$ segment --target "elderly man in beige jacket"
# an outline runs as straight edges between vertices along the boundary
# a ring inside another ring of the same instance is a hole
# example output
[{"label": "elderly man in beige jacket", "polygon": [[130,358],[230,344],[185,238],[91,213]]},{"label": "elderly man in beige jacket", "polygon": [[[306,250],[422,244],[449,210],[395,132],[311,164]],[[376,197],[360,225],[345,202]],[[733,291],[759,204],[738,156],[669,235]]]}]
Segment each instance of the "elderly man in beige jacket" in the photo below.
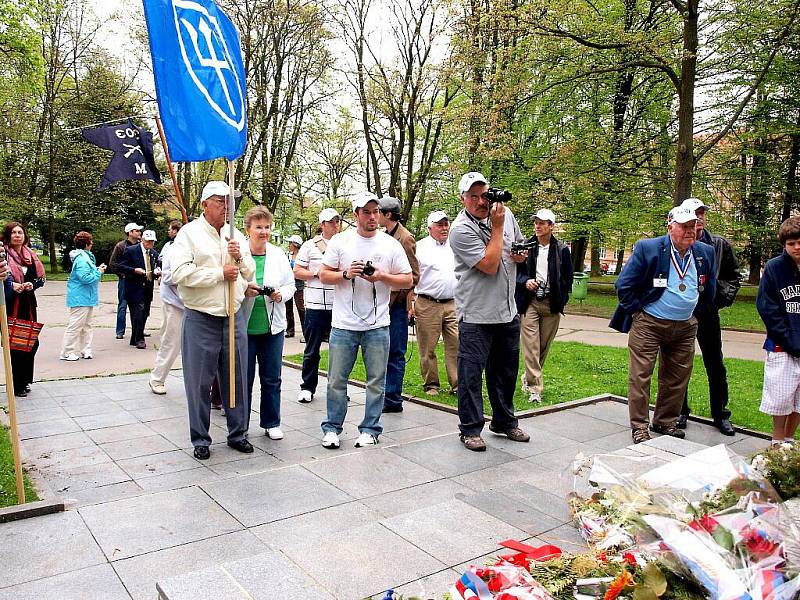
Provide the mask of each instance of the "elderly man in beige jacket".
[{"label": "elderly man in beige jacket", "polygon": [[[204,187],[201,197],[203,215],[180,230],[170,251],[172,278],[185,305],[185,312],[182,339],[182,355],[185,390],[188,404],[191,439],[196,459],[205,460],[210,457],[210,391],[214,376],[218,375],[222,398],[228,398],[230,385],[234,384],[236,408],[226,408],[229,447],[241,452],[252,453],[254,449],[245,436],[248,426],[248,407],[244,386],[247,375],[247,329],[244,311],[240,310],[246,289],[255,272],[255,264],[244,236],[237,230],[230,241],[226,235],[227,226],[225,222],[230,194],[229,186],[221,181],[211,181]],[[228,281],[234,281],[235,341],[235,382],[229,382],[229,350]]]}]

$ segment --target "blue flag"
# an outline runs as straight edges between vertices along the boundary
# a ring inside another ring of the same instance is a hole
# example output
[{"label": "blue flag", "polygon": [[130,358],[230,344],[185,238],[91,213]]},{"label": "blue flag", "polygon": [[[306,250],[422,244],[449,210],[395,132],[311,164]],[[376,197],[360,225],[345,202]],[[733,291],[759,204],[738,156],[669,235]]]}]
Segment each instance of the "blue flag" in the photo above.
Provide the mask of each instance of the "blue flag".
[{"label": "blue flag", "polygon": [[233,160],[241,156],[245,151],[247,132],[246,101],[246,84],[238,32],[232,23],[212,0],[143,0],[151,51],[157,97],[171,161],[200,161],[223,157]]}]

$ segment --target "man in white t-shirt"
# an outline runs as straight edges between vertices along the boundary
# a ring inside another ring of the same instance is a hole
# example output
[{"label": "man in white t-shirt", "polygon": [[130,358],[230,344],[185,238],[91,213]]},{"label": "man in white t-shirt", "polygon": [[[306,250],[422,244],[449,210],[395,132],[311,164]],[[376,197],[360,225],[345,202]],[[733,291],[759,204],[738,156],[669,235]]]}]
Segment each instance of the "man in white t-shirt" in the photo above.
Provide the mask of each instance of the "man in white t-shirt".
[{"label": "man in white t-shirt", "polygon": [[378,230],[379,198],[371,193],[364,193],[353,199],[352,206],[358,225],[333,237],[327,245],[319,275],[322,284],[335,286],[330,337],[327,398],[327,418],[322,424],[323,435],[322,446],[333,450],[340,447],[339,435],[347,412],[347,383],[360,347],[364,360],[367,380],[365,414],[358,427],[360,434],[354,445],[358,447],[377,444],[382,428],[380,420],[384,400],[385,380],[389,349],[389,301],[391,289],[408,289],[413,286],[411,268],[402,245],[390,236]]},{"label": "man in white t-shirt", "polygon": [[304,328],[306,340],[302,369],[302,382],[297,402],[311,403],[317,387],[321,343],[330,336],[332,318],[333,302],[335,286],[323,284],[319,277],[324,253],[331,238],[339,232],[340,222],[340,214],[333,208],[325,208],[319,213],[320,233],[302,245],[295,260],[294,273],[295,278],[306,282],[305,289],[305,319]]}]

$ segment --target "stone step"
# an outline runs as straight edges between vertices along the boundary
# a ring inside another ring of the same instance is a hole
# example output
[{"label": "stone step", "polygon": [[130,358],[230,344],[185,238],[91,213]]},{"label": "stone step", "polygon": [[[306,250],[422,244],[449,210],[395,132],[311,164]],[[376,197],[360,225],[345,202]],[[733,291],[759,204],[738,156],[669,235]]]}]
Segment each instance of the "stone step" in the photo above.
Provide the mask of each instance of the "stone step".
[{"label": "stone step", "polygon": [[160,600],[335,600],[333,596],[324,590],[290,560],[279,551],[270,551],[244,559],[225,563],[209,568],[159,581],[156,585]]}]

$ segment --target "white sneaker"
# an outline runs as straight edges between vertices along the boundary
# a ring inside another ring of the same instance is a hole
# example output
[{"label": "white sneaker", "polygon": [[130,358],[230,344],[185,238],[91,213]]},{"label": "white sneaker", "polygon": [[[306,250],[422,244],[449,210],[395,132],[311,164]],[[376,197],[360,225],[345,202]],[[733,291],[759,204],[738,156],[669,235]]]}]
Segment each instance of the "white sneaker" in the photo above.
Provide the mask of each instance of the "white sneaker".
[{"label": "white sneaker", "polygon": [[309,403],[313,400],[313,395],[310,391],[306,390],[301,390],[298,395],[298,402],[303,403]]},{"label": "white sneaker", "polygon": [[156,382],[149,381],[149,386],[151,390],[154,394],[160,395],[164,395],[167,393],[164,384]]},{"label": "white sneaker", "polygon": [[335,432],[329,431],[324,434],[322,441],[322,447],[330,449],[337,449],[340,447],[340,443],[339,436]]},{"label": "white sneaker", "polygon": [[60,360],[71,361],[78,361],[80,357],[76,354],[75,353],[71,353],[69,354],[59,356]]},{"label": "white sneaker", "polygon": [[358,448],[372,445],[376,445],[379,443],[377,437],[371,434],[366,432],[362,432],[354,443],[354,447]]},{"label": "white sneaker", "polygon": [[87,359],[93,359],[93,354],[91,350],[92,349],[85,349],[81,354],[82,358]]},{"label": "white sneaker", "polygon": [[266,428],[266,434],[270,439],[275,440],[280,440],[284,438],[284,434],[279,427]]},{"label": "white sneaker", "polygon": [[535,391],[531,391],[529,395],[528,402],[531,403],[540,403],[541,401],[541,395],[540,393]]}]

